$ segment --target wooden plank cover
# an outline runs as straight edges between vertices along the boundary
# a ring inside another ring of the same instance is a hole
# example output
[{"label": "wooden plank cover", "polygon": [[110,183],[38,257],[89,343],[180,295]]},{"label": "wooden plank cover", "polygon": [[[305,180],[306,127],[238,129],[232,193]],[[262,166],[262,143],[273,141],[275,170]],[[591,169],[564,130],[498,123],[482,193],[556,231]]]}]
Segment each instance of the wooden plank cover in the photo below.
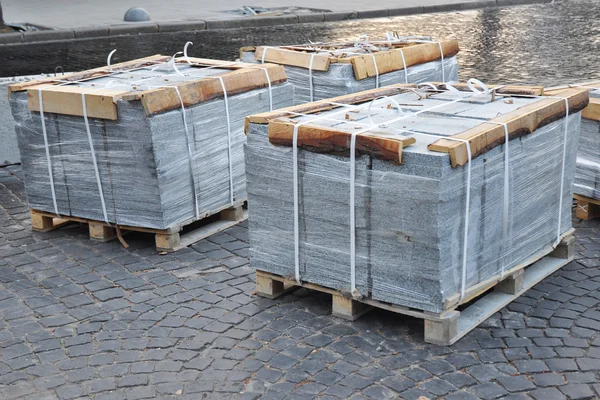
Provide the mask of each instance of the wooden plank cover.
[{"label": "wooden plank cover", "polygon": [[[544,98],[531,104],[521,107],[516,110],[491,120],[500,123],[507,123],[510,139],[532,133],[537,129],[564,117],[566,112],[565,100],[550,98]],[[452,137],[469,141],[473,158],[505,142],[505,134],[503,125],[484,123]],[[429,150],[433,151],[449,153],[453,167],[464,165],[468,162],[466,143],[448,139],[441,139],[427,146]],[[569,115],[582,110],[588,105],[589,95],[586,90],[578,89],[569,89],[560,95],[569,99]]]},{"label": "wooden plank cover", "polygon": [[[546,88],[544,91],[544,95],[549,96],[559,96],[566,91],[572,88],[585,89],[590,91],[600,89],[600,82],[598,81],[569,85],[567,85],[550,88]],[[582,113],[582,117],[586,119],[600,121],[600,99],[596,98],[590,98],[588,106],[584,109]]]},{"label": "wooden plank cover", "polygon": [[[400,70],[404,68],[401,52],[403,52],[407,67],[433,61],[441,58],[440,46],[437,42],[413,44],[399,49],[392,49],[375,53],[343,57],[337,57],[325,54],[314,55],[312,66],[313,71],[328,71],[330,63],[351,63],[357,80],[376,76],[376,71],[373,56],[375,57],[379,74]],[[264,46],[255,48],[255,60],[262,60],[263,53],[266,49],[265,61],[283,65],[294,66],[308,69],[313,52],[296,51],[288,48],[282,48]],[[445,40],[441,41],[444,57],[451,57],[459,52],[458,40]],[[250,50],[252,48],[244,48]]]},{"label": "wooden plank cover", "polygon": [[40,112],[39,101],[39,89],[43,89],[43,105],[45,113],[52,113],[77,116],[83,116],[83,107],[81,94],[85,92],[87,115],[91,118],[98,118],[112,120],[117,120],[117,110],[114,98],[129,92],[124,91],[105,89],[95,91],[87,87],[71,86],[58,86],[46,84],[44,85],[38,85],[28,89],[28,106],[30,110]]},{"label": "wooden plank cover", "polygon": [[[337,153],[348,154],[352,133],[327,127],[306,124],[298,127],[298,147],[317,153]],[[379,135],[367,132],[356,135],[356,151],[361,154],[368,154],[374,157],[396,163],[401,163],[403,147],[415,143],[415,139],[411,137]],[[282,119],[269,122],[268,135],[270,143],[277,145],[292,146],[295,121],[287,119]]]},{"label": "wooden plank cover", "polygon": [[[494,90],[496,94],[506,95],[523,96],[542,96],[544,93],[544,86],[525,86],[507,85],[485,84],[490,90]],[[453,83],[452,86],[458,90],[463,91],[470,92],[471,90],[466,83]],[[446,90],[446,84],[442,82],[433,82],[435,86]]]},{"label": "wooden plank cover", "polygon": [[256,48],[255,55],[255,59],[260,61],[262,60],[263,52],[266,51],[265,62],[271,62],[276,64],[300,67],[309,69],[312,57],[312,70],[317,71],[327,71],[333,58],[328,55],[318,55],[312,56],[313,53],[301,52],[273,47],[263,46]]},{"label": "wooden plank cover", "polygon": [[[360,80],[377,75],[377,71],[381,74],[404,69],[404,65],[401,52],[402,51],[407,67],[437,60],[441,58],[441,53],[439,44],[436,42],[403,47],[405,48],[384,51],[371,54],[359,55],[350,57],[356,79]],[[458,40],[446,40],[441,42],[444,58],[450,57],[456,55],[459,50]],[[376,70],[373,57],[374,55],[377,65]]]},{"label": "wooden plank cover", "polygon": [[[118,118],[116,104],[117,100],[134,101],[141,101],[146,113],[150,115],[182,107],[176,90],[169,87],[156,88],[138,92],[122,90],[66,85],[62,85],[52,79],[47,80],[27,82],[11,85],[10,91],[28,90],[29,110],[39,111],[39,89],[43,89],[44,112],[78,116],[83,116],[81,94],[86,92],[87,117],[114,120]],[[265,70],[267,70],[271,85],[287,81],[284,66],[272,64],[253,64],[194,58],[189,58],[193,65],[230,69],[223,73],[169,86],[178,88],[185,107],[224,95],[219,77],[222,78],[228,95],[232,95],[254,89],[269,86]],[[168,61],[171,57],[154,56],[113,66],[113,71],[123,70],[151,65],[159,61]],[[101,77],[110,73],[105,67],[69,75],[67,79],[74,81]],[[186,63],[184,59],[178,58],[177,63]]]}]

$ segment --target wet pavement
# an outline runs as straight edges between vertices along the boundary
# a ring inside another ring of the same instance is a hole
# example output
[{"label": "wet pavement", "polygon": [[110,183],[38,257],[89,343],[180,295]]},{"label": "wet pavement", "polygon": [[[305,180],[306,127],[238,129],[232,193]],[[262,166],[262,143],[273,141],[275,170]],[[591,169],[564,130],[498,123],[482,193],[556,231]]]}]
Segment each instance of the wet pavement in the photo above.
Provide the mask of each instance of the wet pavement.
[{"label": "wet pavement", "polygon": [[365,20],[354,20],[331,23],[299,24],[272,27],[152,34],[29,44],[5,46],[1,49],[3,61],[0,65],[0,77],[54,71],[59,64],[66,71],[81,70],[104,65],[108,52],[116,48],[113,62],[123,61],[159,53],[169,55],[181,50],[187,40],[195,42],[189,49],[190,55],[218,59],[236,59],[240,46],[257,45],[276,45],[347,39],[352,40],[364,33],[374,38],[381,37],[388,31],[396,31],[402,34],[428,34],[440,38],[457,38],[462,48],[459,57],[461,79],[475,77],[488,82],[519,83],[551,85],[600,78],[598,63],[600,51],[600,9],[598,1],[583,0],[579,1],[562,1],[546,4],[452,13],[445,13]]}]

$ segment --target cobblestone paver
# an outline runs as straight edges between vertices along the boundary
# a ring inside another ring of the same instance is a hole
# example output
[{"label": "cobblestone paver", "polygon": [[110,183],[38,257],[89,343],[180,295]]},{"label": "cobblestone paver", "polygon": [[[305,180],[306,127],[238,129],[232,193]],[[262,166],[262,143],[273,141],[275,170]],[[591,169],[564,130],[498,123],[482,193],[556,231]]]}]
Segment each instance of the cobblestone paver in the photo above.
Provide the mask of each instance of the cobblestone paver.
[{"label": "cobblestone paver", "polygon": [[157,255],[150,236],[127,236],[130,248],[125,250],[118,242],[100,243],[89,241],[85,230],[75,226],[43,234],[32,233],[19,168],[0,168],[0,399],[184,399],[253,398],[274,399],[340,398],[467,399],[588,399],[600,396],[600,309],[600,222],[577,222],[576,261],[552,275],[450,348],[424,344],[421,321],[377,310],[352,323],[330,316],[330,296],[301,289],[274,301],[254,296],[254,276],[248,264],[247,228],[244,223],[171,255]]}]

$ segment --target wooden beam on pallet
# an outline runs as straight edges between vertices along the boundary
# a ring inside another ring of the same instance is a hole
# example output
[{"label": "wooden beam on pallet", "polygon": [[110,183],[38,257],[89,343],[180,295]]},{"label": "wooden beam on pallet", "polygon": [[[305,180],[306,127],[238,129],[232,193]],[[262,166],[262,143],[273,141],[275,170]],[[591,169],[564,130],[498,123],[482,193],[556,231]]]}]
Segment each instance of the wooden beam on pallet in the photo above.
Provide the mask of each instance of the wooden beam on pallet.
[{"label": "wooden beam on pallet", "polygon": [[263,52],[267,51],[263,61],[283,65],[294,66],[308,69],[311,64],[311,57],[312,59],[312,71],[328,71],[331,61],[331,56],[326,54],[324,55],[318,55],[313,52],[300,52],[274,47],[260,46],[255,49],[255,60],[262,61],[263,59]]},{"label": "wooden beam on pallet", "polygon": [[32,87],[28,91],[28,106],[30,110],[40,112],[39,93],[39,89],[43,89],[42,93],[44,112],[76,116],[83,116],[82,93],[85,93],[87,116],[91,118],[98,118],[112,120],[116,120],[117,116],[116,99],[125,94],[129,93],[128,91],[108,89],[93,90],[93,88],[78,86],[65,86],[47,85],[45,84]]},{"label": "wooden beam on pallet", "polygon": [[[354,73],[356,79],[360,80],[386,73],[404,69],[404,60],[407,67],[422,64],[440,59],[443,52],[444,58],[455,56],[459,51],[458,40],[445,40],[440,42],[442,46],[442,51],[440,51],[440,46],[437,42],[431,43],[424,43],[405,47],[401,49],[396,49],[349,57]],[[403,62],[402,53],[405,57]]]},{"label": "wooden beam on pallet", "polygon": [[[299,148],[318,153],[339,153],[348,155],[352,136],[352,132],[345,131],[322,126],[318,126],[306,124],[299,127],[297,144]],[[415,143],[416,139],[412,137],[379,135],[375,133],[365,132],[356,135],[356,151],[361,154],[368,154],[376,158],[397,163],[402,163],[402,148]],[[268,128],[269,142],[275,145],[292,146],[295,121],[282,119],[270,122]]]},{"label": "wooden beam on pallet", "polygon": [[[468,141],[471,148],[472,159],[505,142],[505,134],[504,127],[496,123],[507,123],[510,139],[530,134],[537,129],[562,118],[566,115],[566,105],[564,99],[544,98],[491,120],[494,124],[483,123],[466,131],[451,137]],[[427,146],[429,150],[450,154],[452,167],[465,165],[468,161],[466,143],[448,139],[441,139]],[[569,115],[583,110],[589,104],[589,95],[586,90],[576,89],[571,89],[565,92],[560,96],[568,99],[569,107]]]},{"label": "wooden beam on pallet", "polygon": [[590,98],[590,100],[588,106],[583,110],[582,115],[583,118],[591,120],[600,121],[600,99],[598,98]]}]

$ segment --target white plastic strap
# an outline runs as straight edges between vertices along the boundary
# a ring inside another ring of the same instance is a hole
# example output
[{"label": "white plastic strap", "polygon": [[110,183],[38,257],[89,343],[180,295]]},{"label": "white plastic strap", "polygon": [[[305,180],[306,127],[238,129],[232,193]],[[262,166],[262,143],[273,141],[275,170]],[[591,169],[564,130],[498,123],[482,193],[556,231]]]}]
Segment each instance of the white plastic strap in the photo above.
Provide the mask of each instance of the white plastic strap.
[{"label": "white plastic strap", "polygon": [[408,74],[407,67],[404,54],[402,49],[399,49],[400,51],[401,56],[403,64],[404,71],[405,73],[405,83],[408,84],[409,82],[408,78]]},{"label": "white plastic strap", "polygon": [[111,64],[111,60],[112,56],[117,50],[118,49],[113,49],[109,54],[107,57],[107,66],[110,72],[114,72],[113,71]]},{"label": "white plastic strap", "polygon": [[81,94],[82,101],[82,105],[84,121],[91,153],[91,156],[94,168],[95,175],[99,192],[104,219],[107,224],[110,224],[107,213],[105,201],[98,167],[91,133],[88,120],[86,100],[85,93]]},{"label": "white plastic strap", "polygon": [[440,50],[441,60],[442,80],[442,82],[446,82],[445,72],[444,61],[444,54],[442,44],[441,42],[437,42],[439,46]]},{"label": "white plastic strap", "polygon": [[356,288],[356,234],[355,211],[355,158],[356,138],[356,134],[353,133],[351,137],[350,150],[350,197],[349,201],[350,209],[350,256],[351,278],[351,294],[354,296],[358,295]]},{"label": "white plastic strap", "polygon": [[369,54],[371,55],[373,60],[376,76],[376,88],[378,88],[380,87],[379,82],[379,72],[375,55],[373,53]]},{"label": "white plastic strap", "polygon": [[313,82],[312,71],[313,66],[314,58],[316,55],[316,53],[312,53],[309,64],[309,79],[310,97],[310,101],[313,102],[314,100]]},{"label": "white plastic strap", "polygon": [[42,89],[38,89],[40,115],[41,119],[43,135],[46,155],[48,171],[51,189],[52,198],[55,211],[56,215],[60,217],[60,214],[58,210],[53,174],[51,160],[47,135],[47,131],[45,121],[43,105],[43,100]]},{"label": "white plastic strap", "polygon": [[567,145],[568,127],[569,107],[568,98],[564,98],[566,109],[565,116],[563,146],[561,172],[560,190],[559,209],[558,215],[557,234],[556,244],[557,246],[561,239],[561,231],[562,209],[564,193],[564,180],[566,157]]},{"label": "white plastic strap", "polygon": [[262,68],[265,73],[267,79],[269,94],[269,106],[270,111],[273,111],[273,101],[272,90],[272,86],[269,74],[267,68]]},{"label": "white plastic strap", "polygon": [[189,45],[193,45],[193,42],[189,41],[185,43],[183,51],[183,54],[186,61],[189,65],[193,65],[189,58],[187,53],[187,49]]},{"label": "white plastic strap", "polygon": [[226,115],[227,127],[228,152],[229,170],[230,192],[230,201],[232,206],[234,203],[234,194],[233,171],[232,146],[231,139],[231,126],[229,109],[228,102],[227,92],[222,77],[217,76],[221,84],[223,92]]},{"label": "white plastic strap", "polygon": [[196,213],[196,217],[199,218],[200,216],[198,200],[198,194],[197,190],[195,174],[194,175],[195,168],[193,160],[193,155],[192,146],[190,141],[186,113],[183,100],[181,96],[180,92],[177,86],[169,86],[174,89],[180,101],[183,121],[188,151],[188,159],[190,167],[195,208]]},{"label": "white plastic strap", "polygon": [[293,135],[293,187],[294,209],[294,252],[295,278],[297,283],[301,285],[299,255],[299,209],[298,166],[298,130],[301,124],[299,123],[294,126]]}]

